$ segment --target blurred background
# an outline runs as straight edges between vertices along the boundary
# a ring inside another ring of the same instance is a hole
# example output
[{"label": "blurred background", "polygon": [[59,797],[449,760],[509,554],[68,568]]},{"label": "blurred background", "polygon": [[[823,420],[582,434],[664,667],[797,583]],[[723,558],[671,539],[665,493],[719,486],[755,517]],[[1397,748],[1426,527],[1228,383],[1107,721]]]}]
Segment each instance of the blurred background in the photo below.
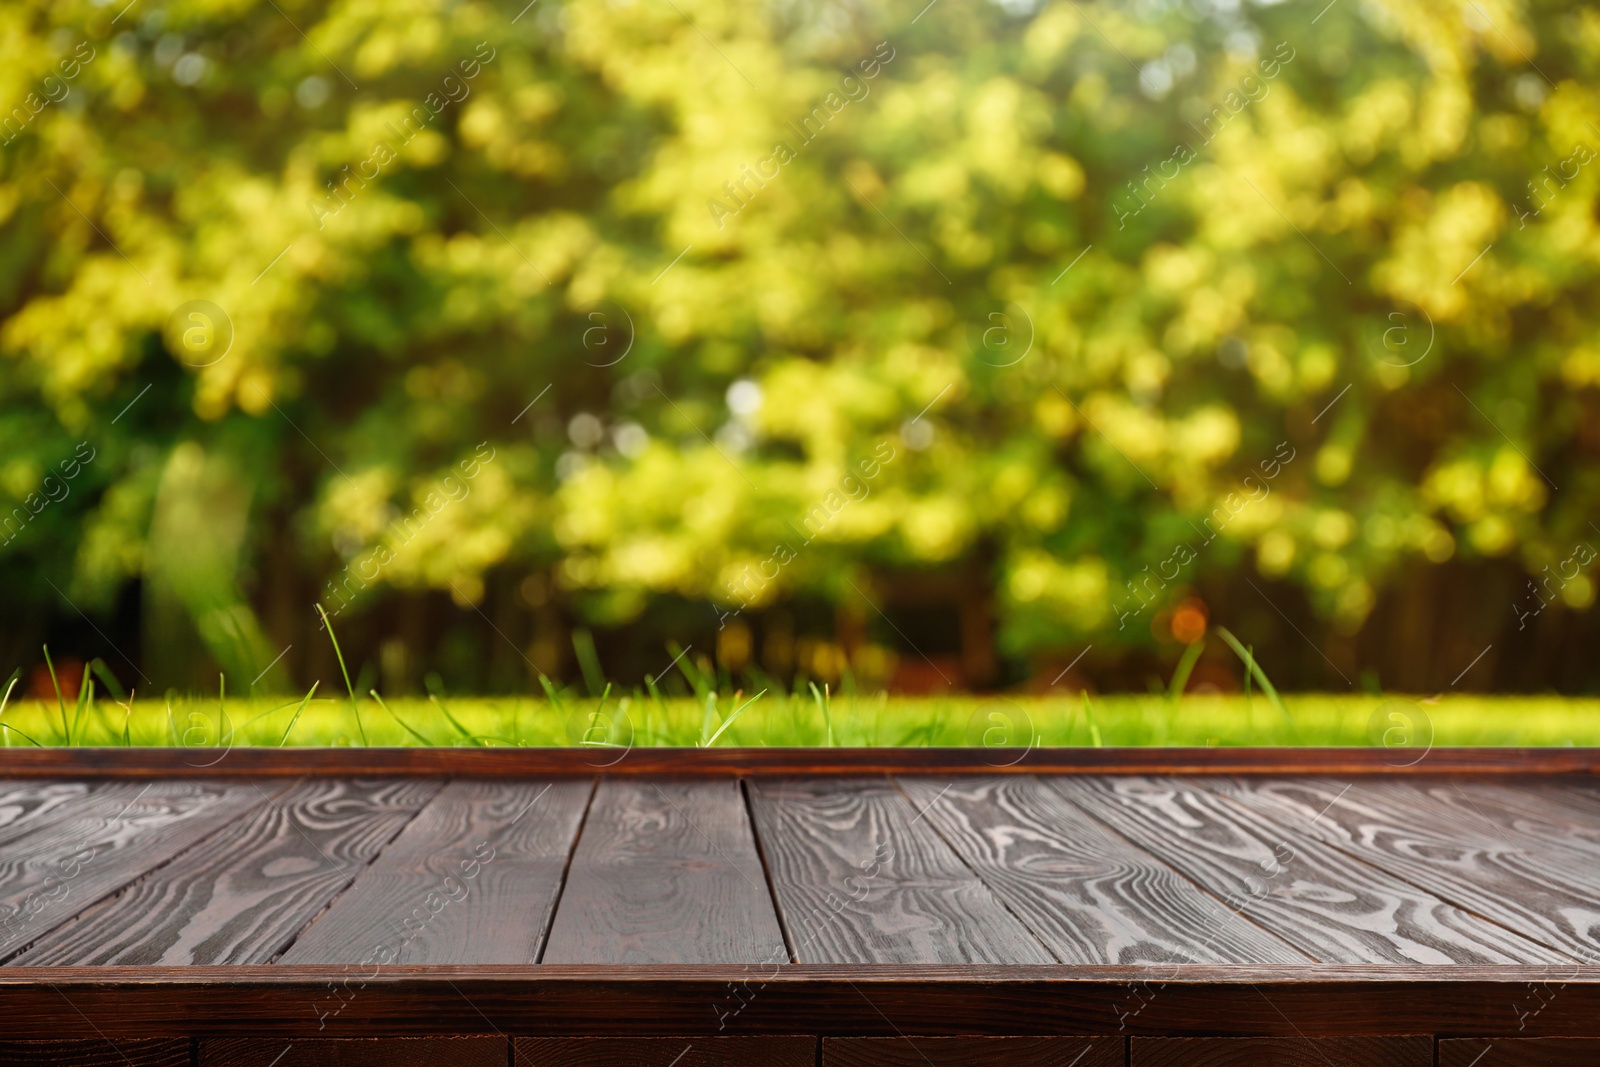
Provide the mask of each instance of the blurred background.
[{"label": "blurred background", "polygon": [[[1600,233],[1596,227],[1600,11],[1546,0],[1137,0],[1127,3],[1015,0],[564,0],[321,4],[290,0],[53,0],[0,7],[0,663],[43,695],[42,644],[74,675],[96,656],[129,688],[273,693],[338,676],[316,607],[326,611],[356,674],[403,694],[435,672],[455,691],[521,692],[594,666],[631,685],[687,650],[720,668],[889,690],[1143,689],[1211,626],[1236,632],[1284,689],[1600,692],[1593,561],[1600,542]],[[1188,684],[1228,692],[1242,683],[1240,658],[1213,641]]]}]

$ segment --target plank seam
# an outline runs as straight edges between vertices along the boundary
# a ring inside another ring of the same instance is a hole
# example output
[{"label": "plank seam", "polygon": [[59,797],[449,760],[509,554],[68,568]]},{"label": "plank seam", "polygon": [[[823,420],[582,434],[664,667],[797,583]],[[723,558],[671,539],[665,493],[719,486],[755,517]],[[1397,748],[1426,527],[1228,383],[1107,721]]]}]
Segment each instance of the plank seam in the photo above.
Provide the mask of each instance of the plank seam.
[{"label": "plank seam", "polygon": [[[933,834],[940,842],[1005,911],[1010,914],[1044,952],[1049,957],[1061,963],[1067,962],[1041,936],[1027,918],[1016,911],[997,888],[986,881],[981,874],[966,858],[945,835],[934,820],[930,819],[926,821]],[[916,803],[902,787],[899,776],[886,776],[898,795],[907,803],[914,815],[913,824],[922,818],[924,813],[918,812]]]},{"label": "plank seam", "polygon": [[251,817],[264,805],[270,804],[277,798],[308,779],[300,778],[285,781],[277,791],[269,795],[257,785],[257,789],[263,796],[261,803],[246,809],[230,820],[223,822],[172,856],[98,896],[88,901],[53,925],[40,931],[30,940],[13,951],[0,955],[0,967],[9,966],[12,961],[29,951],[42,940],[64,929],[84,916],[118,899],[131,888],[171,866],[228,829],[236,822]]},{"label": "plank seam", "polygon": [[[1583,963],[1562,947],[1548,942],[1535,932],[1526,932],[1481,913],[1473,907],[1455,899],[1453,893],[1448,887],[1423,885],[1403,872],[1395,870],[1373,858],[1346,848],[1335,839],[1322,836],[1319,832],[1314,839],[1331,850],[1370,869],[1381,872],[1482,922],[1496,927],[1516,937],[1548,949],[1575,963]],[[1204,780],[1189,779],[1200,788],[1228,806],[1239,808],[1281,830],[1288,832],[1273,811],[1255,808],[1235,800],[1206,785]]]},{"label": "plank seam", "polygon": [[[794,941],[783,911],[776,889],[773,873],[755,816],[750,795],[748,780],[741,778],[739,783],[746,817],[749,824],[759,860],[762,866],[770,901],[791,963],[798,963],[798,947]],[[820,1041],[818,1058],[820,1063]]]},{"label": "plank seam", "polygon": [[1099,825],[1137,851],[1148,856],[1169,870],[1178,878],[1191,884],[1204,896],[1216,902],[1221,908],[1262,931],[1268,936],[1315,964],[1323,962],[1306,950],[1276,932],[1243,909],[1234,909],[1227,904],[1226,900],[1197,879],[1170,862],[1153,850],[1119,830],[1116,826],[1099,817],[1086,807],[1076,803],[1070,795],[1055,786],[1050,776],[1035,776],[1085,819]]},{"label": "plank seam", "polygon": [[[546,925],[540,936],[539,950],[534,961],[535,965],[542,965],[554,928],[555,922],[564,899],[572,866],[591,813],[600,782],[600,778],[591,778],[591,787],[577,829],[569,846],[555,895],[550,907]],[[515,1052],[513,1046],[512,1056],[514,1061]]]},{"label": "plank seam", "polygon": [[[382,844],[365,863],[359,866],[345,883],[311,919],[300,927],[268,960],[269,964],[275,963],[293,948],[294,944],[346,894],[360,876],[374,864],[377,859],[423,811],[432,805],[444,788],[446,781],[439,781],[434,791],[425,802],[417,807]],[[286,822],[289,817],[287,811],[285,815]]]}]

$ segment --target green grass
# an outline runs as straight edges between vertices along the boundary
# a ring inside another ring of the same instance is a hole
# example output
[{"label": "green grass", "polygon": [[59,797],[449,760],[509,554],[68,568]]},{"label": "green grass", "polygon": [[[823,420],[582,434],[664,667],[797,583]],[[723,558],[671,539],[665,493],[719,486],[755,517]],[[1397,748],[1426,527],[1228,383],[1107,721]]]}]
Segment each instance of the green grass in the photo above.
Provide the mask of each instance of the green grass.
[{"label": "green grass", "polygon": [[1071,746],[1338,745],[1427,747],[1431,728],[1433,745],[1600,745],[1600,699],[1458,696],[1427,700],[1395,696],[1285,695],[1280,698],[1204,695],[1025,696],[914,698],[816,693],[706,693],[697,697],[659,697],[649,692],[593,698],[550,687],[545,698],[326,698],[317,694],[285,701],[210,697],[141,699],[122,705],[84,687],[81,700],[11,702],[0,715],[0,744],[10,747],[41,745],[244,747],[356,745],[527,746],[609,745],[664,746],[828,746],[1066,745]]}]

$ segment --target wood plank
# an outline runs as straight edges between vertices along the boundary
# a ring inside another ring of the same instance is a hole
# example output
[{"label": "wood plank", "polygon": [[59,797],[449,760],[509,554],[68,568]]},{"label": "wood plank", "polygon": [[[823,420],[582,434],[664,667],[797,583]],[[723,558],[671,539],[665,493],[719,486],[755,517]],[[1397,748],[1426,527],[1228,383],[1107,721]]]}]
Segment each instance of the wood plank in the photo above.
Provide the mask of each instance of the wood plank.
[{"label": "wood plank", "polygon": [[[754,966],[740,965],[415,967],[396,966],[365,982],[345,965],[170,968],[49,967],[0,969],[0,1011],[10,1039],[112,1037],[323,1037],[335,1025],[341,1037],[498,1032],[528,1036],[719,1036],[764,1033],[833,1036],[1121,1035],[1304,1036],[1439,1033],[1496,1037],[1600,1037],[1600,969],[1512,966],[1246,965],[1137,966],[925,965]],[[1561,986],[1535,1014],[1512,1010],[1532,981]],[[348,980],[354,1000],[332,1020],[315,1006]],[[736,1016],[723,1007],[736,987],[745,1002]],[[1138,1011],[1129,1011],[1130,986],[1146,995]]]},{"label": "wood plank", "polygon": [[198,841],[252,809],[262,807],[286,783],[275,783],[264,790],[255,784],[206,781],[163,781],[144,784],[130,801],[114,794],[76,815],[24,836],[0,855],[0,956],[7,955],[35,940],[110,893],[164,863]]},{"label": "wood plank", "polygon": [[758,856],[739,784],[733,781],[644,781],[607,779],[598,787],[579,839],[542,959],[547,963],[637,964],[787,961],[788,956]]},{"label": "wood plank", "polygon": [[211,836],[168,865],[131,884],[122,893],[40,939],[13,964],[215,965],[268,962],[342,890],[438,789],[438,783],[419,780],[382,781],[321,779],[301,783]]},{"label": "wood plank", "polygon": [[104,781],[44,781],[14,780],[0,783],[0,845],[9,845],[23,836],[68,818],[78,817],[95,802],[109,802],[110,798],[120,795],[124,804],[137,794],[139,786],[124,782]]},{"label": "wood plank", "polygon": [[144,1039],[112,1041],[105,1039],[66,1041],[22,1041],[0,1040],[0,1065],[7,1067],[190,1067],[190,1041],[186,1038],[175,1039]]},{"label": "wood plank", "polygon": [[984,1037],[826,1038],[822,1044],[822,1067],[1006,1067],[1125,1067],[1124,1040],[1118,1038],[1046,1037]]},{"label": "wood plank", "polygon": [[886,779],[846,780],[787,779],[749,784],[751,803],[782,915],[800,962],[895,963],[1047,963],[1053,959],[1030,932],[958,858],[894,785]]},{"label": "wood plank", "polygon": [[461,780],[447,785],[314,924],[302,933],[280,959],[285,963],[531,963],[537,961],[593,785],[583,781],[502,783]]},{"label": "wood plank", "polygon": [[1068,963],[1306,962],[1307,956],[1249,922],[1147,852],[1108,832],[1034,777],[982,779],[904,779],[900,783],[915,806],[987,886],[1019,917],[1058,959]]},{"label": "wood plank", "polygon": [[1381,784],[1318,779],[1206,779],[1205,786],[1290,825],[1312,826],[1311,833],[1348,853],[1391,872],[1464,909],[1580,959],[1600,957],[1600,872],[1557,863],[1530,837],[1515,837],[1499,831],[1468,811],[1457,812],[1405,784],[1393,789]]},{"label": "wood plank", "polygon": [[1438,1042],[1438,1067],[1591,1067],[1600,1061],[1600,1038],[1498,1038],[1493,1040],[1479,1039],[1443,1039]]},{"label": "wood plank", "polygon": [[1437,783],[1373,782],[1385,795],[1426,808],[1447,823],[1484,833],[1515,847],[1530,850],[1585,879],[1589,888],[1600,889],[1600,805],[1593,806],[1586,790],[1543,787],[1537,784],[1452,781]]},{"label": "wood plank", "polygon": [[1287,1038],[1134,1038],[1130,1043],[1129,1067],[1433,1067],[1433,1040],[1428,1036],[1401,1037]]},{"label": "wood plank", "polygon": [[[604,768],[607,777],[744,776],[800,776],[1062,774],[1300,774],[1424,778],[1470,775],[1518,777],[1560,775],[1592,781],[1600,772],[1600,748],[1436,747],[1413,766],[1394,768],[1392,751],[1379,747],[1234,748],[1224,747],[1035,748],[1020,754],[1016,763],[997,768],[992,747],[830,748],[718,747],[706,748],[635,748]],[[235,748],[216,767],[196,768],[190,750],[151,748],[0,748],[0,777],[76,778],[376,776],[545,778],[555,776],[594,777],[596,757],[593,748],[399,748]]]},{"label": "wood plank", "polygon": [[198,1067],[506,1067],[508,1041],[504,1036],[470,1037],[376,1038],[317,1038],[288,1040],[267,1037],[230,1039],[210,1039],[199,1042]]},{"label": "wood plank", "polygon": [[1052,778],[1046,780],[1079,806],[1175,867],[1254,921],[1321,961],[1450,964],[1547,962],[1564,958],[1554,951],[1480,919],[1380,869],[1351,858],[1308,835],[1310,825],[1276,821],[1181,779],[1121,778]]},{"label": "wood plank", "polygon": [[623,1063],[631,1067],[745,1067],[754,1063],[769,1067],[815,1067],[818,1038],[807,1036],[739,1036],[735,1037],[662,1038],[515,1038],[513,1067],[612,1067]]}]

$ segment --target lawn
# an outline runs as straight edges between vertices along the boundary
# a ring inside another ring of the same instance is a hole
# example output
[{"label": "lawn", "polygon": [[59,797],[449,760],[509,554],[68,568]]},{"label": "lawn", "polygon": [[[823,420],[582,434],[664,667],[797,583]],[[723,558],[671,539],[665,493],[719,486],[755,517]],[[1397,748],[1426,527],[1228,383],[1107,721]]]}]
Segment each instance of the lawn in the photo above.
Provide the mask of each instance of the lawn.
[{"label": "lawn", "polygon": [[124,703],[94,693],[91,685],[78,700],[11,702],[0,714],[0,742],[5,745],[214,746],[440,745],[527,746],[609,745],[632,746],[1023,746],[1382,745],[1423,748],[1432,745],[1600,745],[1600,699],[1526,697],[1291,694],[1217,695],[1025,695],[909,697],[824,692],[703,692],[688,697],[645,692],[597,697],[552,689],[543,697],[323,698],[320,694],[277,700],[222,697],[140,698]]}]

